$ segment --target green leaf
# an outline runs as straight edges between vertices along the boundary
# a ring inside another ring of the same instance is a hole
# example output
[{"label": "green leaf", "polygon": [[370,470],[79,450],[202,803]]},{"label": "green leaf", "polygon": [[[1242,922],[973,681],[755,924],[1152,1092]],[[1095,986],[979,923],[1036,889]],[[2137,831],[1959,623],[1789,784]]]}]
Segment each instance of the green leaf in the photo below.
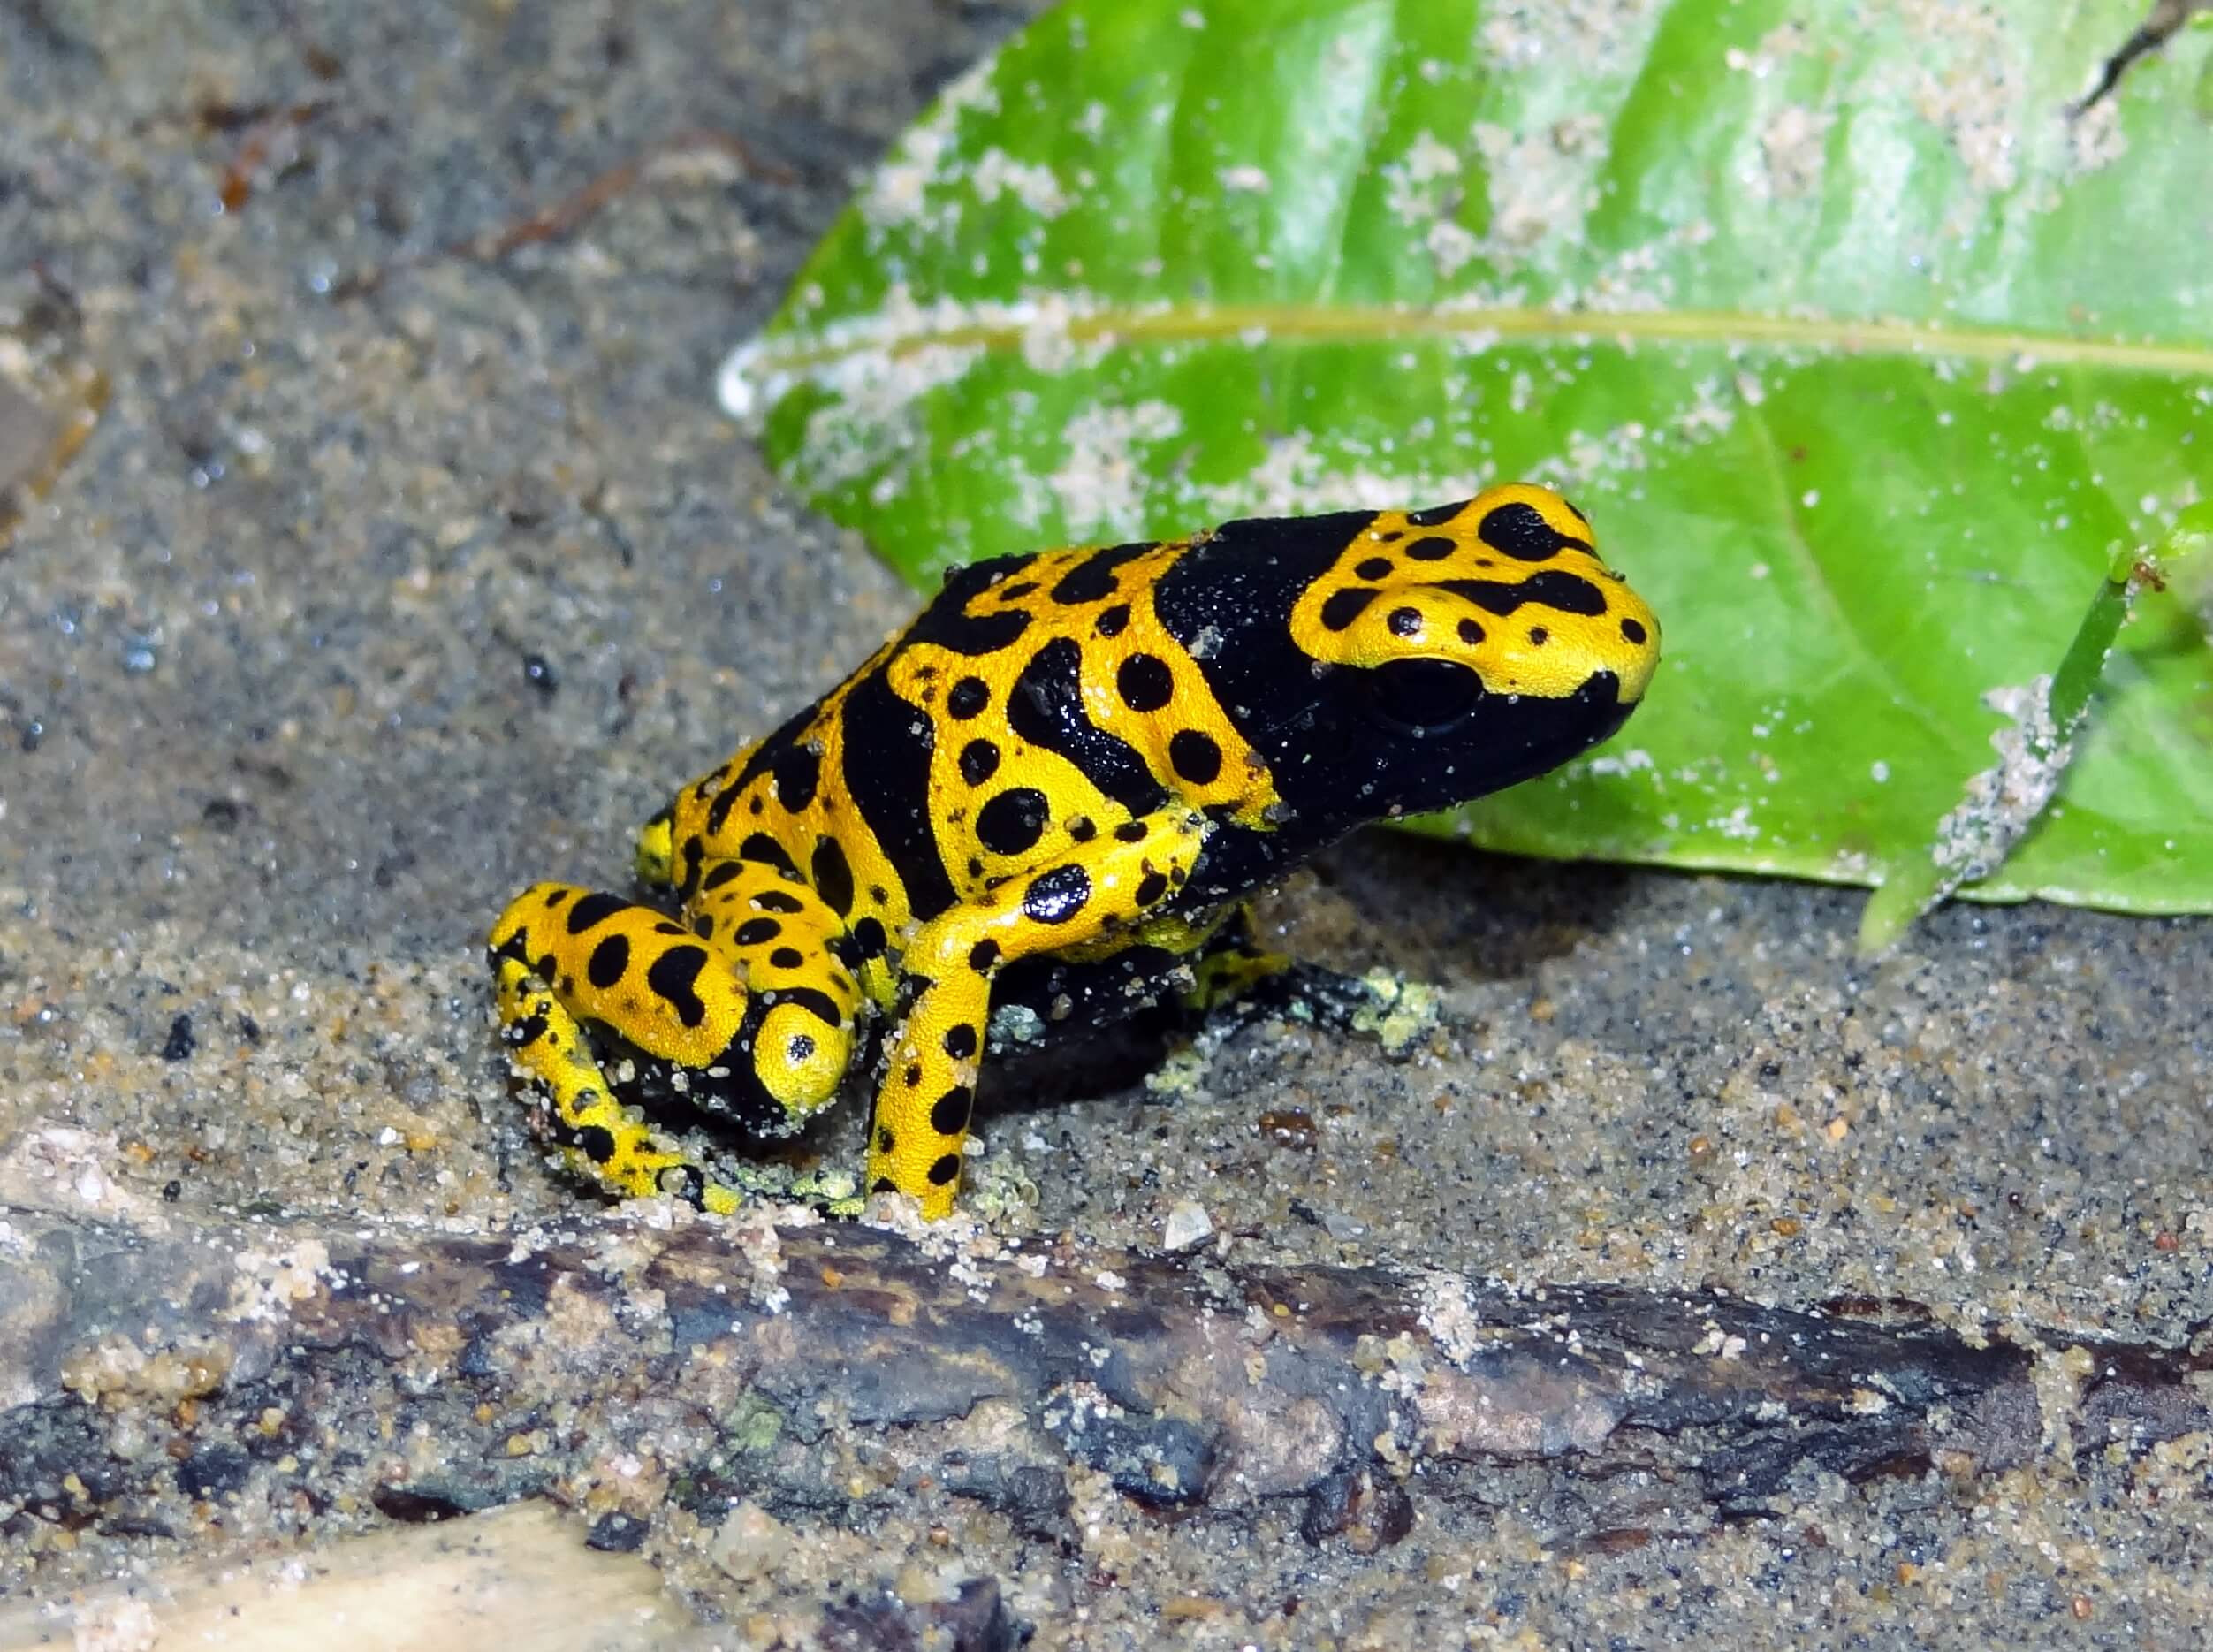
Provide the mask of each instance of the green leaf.
[{"label": "green leaf", "polygon": [[[2115,550],[2155,542],[2213,476],[2213,133],[2191,107],[2209,42],[2186,31],[2079,119],[2067,111],[2141,17],[2141,0],[2019,7],[1767,0],[1485,5],[1472,0],[1079,0],[1051,13],[950,90],[864,185],[768,330],[730,360],[721,387],[795,484],[926,588],[948,564],[1013,549],[1182,532],[1235,515],[1436,503],[1517,476],[1566,488],[1665,624],[1667,657],[1641,711],[1608,749],[1434,825],[1501,849],[1871,882],[1926,862],[1928,834],[1991,762],[1992,697],[2056,669]],[[1962,893],[2162,911],[2213,911],[2213,659],[2202,613],[2173,590],[2139,600],[2057,799],[2002,866]]]},{"label": "green leaf", "polygon": [[2143,587],[2164,588],[2159,560],[2194,553],[2213,535],[2213,506],[2201,504],[2186,510],[2158,554],[2117,553],[2057,670],[2027,686],[1992,691],[1985,702],[2011,722],[1990,739],[1999,760],[1973,778],[1962,800],[1935,826],[1921,859],[1895,862],[1863,910],[1859,945],[1863,955],[1877,953],[1900,938],[1912,921],[1967,881],[1988,876],[2040,817],[2064,779],[2073,745],[2132,604]]}]

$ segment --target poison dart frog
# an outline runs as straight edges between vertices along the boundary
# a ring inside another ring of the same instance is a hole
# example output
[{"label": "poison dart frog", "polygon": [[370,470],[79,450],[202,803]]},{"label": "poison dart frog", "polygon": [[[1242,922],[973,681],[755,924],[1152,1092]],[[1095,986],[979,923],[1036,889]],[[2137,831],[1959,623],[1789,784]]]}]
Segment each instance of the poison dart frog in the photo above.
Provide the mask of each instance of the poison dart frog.
[{"label": "poison dart frog", "polygon": [[953,1209],[980,1063],[1028,1031],[1100,1022],[1197,990],[1210,963],[1250,950],[1245,900],[1362,824],[1456,804],[1548,771],[1616,731],[1644,694],[1659,657],[1654,614],[1595,553],[1588,520],[1556,492],[1512,484],[1436,508],[1236,521],[1188,538],[1007,556],[955,570],[917,618],[836,688],[685,788],[638,834],[639,876],[673,893],[671,911],[564,883],[536,884],[509,905],[489,935],[498,1010],[514,1065],[546,1103],[552,1133],[575,1167],[616,1194],[671,1193],[716,1214],[741,1200],[654,1129],[673,1107],[766,1137],[795,1132],[862,1072],[874,1077],[867,1184],[914,1197],[931,1219]]}]

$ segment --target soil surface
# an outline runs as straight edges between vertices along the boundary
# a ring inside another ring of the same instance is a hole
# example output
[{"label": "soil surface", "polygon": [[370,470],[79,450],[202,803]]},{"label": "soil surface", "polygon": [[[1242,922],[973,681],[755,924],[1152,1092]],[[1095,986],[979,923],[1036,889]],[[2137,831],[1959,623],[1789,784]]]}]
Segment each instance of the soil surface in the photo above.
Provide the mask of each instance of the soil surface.
[{"label": "soil surface", "polygon": [[[20,516],[0,552],[0,1154],[61,1153],[122,1207],[324,1213],[493,1234],[592,1207],[531,1138],[488,1025],[482,933],[514,889],[544,876],[625,887],[631,829],[668,790],[823,689],[905,618],[913,598],[859,544],[787,494],[711,397],[719,357],[762,322],[864,167],[939,86],[1021,21],[1021,9],[909,0],[293,5],[265,0],[19,1],[0,9],[0,477]],[[1992,1338],[2024,1322],[2179,1344],[2212,1314],[2213,925],[2029,908],[1943,910],[1880,963],[1855,959],[1856,893],[1494,858],[1369,833],[1299,878],[1266,912],[1293,950],[1350,971],[1382,967],[1440,988],[1441,1023],[1407,1059],[1282,1021],[1245,1028],[1160,1083],[1050,1100],[1009,1077],[985,1094],[971,1172],[1003,1229],[1142,1247],[1202,1207],[1225,1253],[1248,1260],[1424,1262],[1509,1279],[1711,1286],[1784,1304],[1903,1297]],[[1070,1537],[1055,1542],[942,1496],[875,1498],[863,1516],[744,1507],[655,1557],[730,1645],[765,1610],[873,1580],[909,1590],[988,1575],[1042,1646],[2184,1646],[2213,1615],[2203,1436],[1964,1481],[1934,1471],[1854,1486],[1810,1471],[1771,1517],[1722,1526],[1565,1468],[1417,1475],[1411,1534],[1371,1555],[1300,1539],[1297,1505],[1175,1526],[1080,1475]],[[381,1515],[246,1510],[184,1537],[8,1526],[0,1595],[40,1599],[204,1552],[337,1539]],[[574,232],[489,243],[620,164],[658,156]],[[99,421],[41,494],[42,453],[92,403]],[[860,1123],[850,1113],[805,1150],[854,1163]]]}]

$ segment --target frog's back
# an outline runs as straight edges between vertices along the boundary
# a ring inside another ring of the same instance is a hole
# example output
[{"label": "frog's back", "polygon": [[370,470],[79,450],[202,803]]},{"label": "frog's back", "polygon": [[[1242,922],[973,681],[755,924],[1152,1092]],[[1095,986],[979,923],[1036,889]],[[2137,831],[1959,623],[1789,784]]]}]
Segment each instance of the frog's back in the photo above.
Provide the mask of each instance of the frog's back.
[{"label": "frog's back", "polygon": [[[1602,735],[1642,694],[1659,647],[1651,612],[1596,558],[1579,513],[1544,490],[1512,487],[1437,510],[1241,521],[1190,539],[1056,550],[958,568],[916,620],[821,700],[680,793],[673,804],[668,875],[688,901],[705,868],[729,860],[764,862],[808,881],[848,927],[863,959],[897,955],[911,925],[983,900],[1010,879],[1084,849],[1168,803],[1201,811],[1225,829],[1207,877],[1180,897],[1184,910],[1236,897],[1358,821],[1475,796],[1550,765]],[[1439,678],[1456,704],[1423,724],[1426,704]]]},{"label": "frog's back", "polygon": [[689,896],[702,867],[736,858],[786,867],[812,885],[869,950],[891,949],[909,925],[980,899],[1023,869],[1084,846],[1175,800],[1257,822],[1274,798],[1266,767],[1212,694],[1186,643],[1170,633],[1153,601],[1168,568],[1195,544],[1189,540],[1074,549],[1006,558],[958,570],[911,626],[823,698],[680,793],[673,805],[673,878]]}]

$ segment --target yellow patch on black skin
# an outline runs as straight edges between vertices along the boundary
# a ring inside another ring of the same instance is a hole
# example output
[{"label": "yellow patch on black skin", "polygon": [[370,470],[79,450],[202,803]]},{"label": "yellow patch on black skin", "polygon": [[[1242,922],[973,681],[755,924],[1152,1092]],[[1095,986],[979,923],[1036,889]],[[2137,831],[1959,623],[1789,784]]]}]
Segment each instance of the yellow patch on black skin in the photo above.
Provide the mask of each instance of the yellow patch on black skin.
[{"label": "yellow patch on black skin", "polygon": [[868,1162],[871,1185],[914,1196],[933,1218],[952,1209],[999,972],[1041,958],[1148,971],[1086,1001],[1099,1013],[1167,995],[1221,996],[1281,962],[1254,952],[1246,966],[1207,960],[1243,899],[1361,821],[1479,796],[1562,761],[1612,731],[1645,692],[1658,656],[1657,620],[1596,554],[1588,522],[1556,493],[1515,485],[1429,510],[1236,522],[1189,540],[1050,552],[960,569],[914,623],[822,699],[682,789],[638,834],[640,879],[673,891],[677,914],[564,885],[536,885],[513,902],[491,933],[498,1010],[516,1068],[542,1095],[569,1161],[619,1195],[670,1191],[719,1212],[739,1199],[655,1133],[653,1109],[672,1096],[763,1135],[790,1131],[833,1099],[886,1022]]},{"label": "yellow patch on black skin", "polygon": [[1563,497],[1537,487],[1517,485],[1493,489],[1451,512],[1382,513],[1297,605],[1291,623],[1297,645],[1315,660],[1370,667],[1410,658],[1448,659],[1472,668],[1490,692],[1556,697],[1570,694],[1597,668],[1614,672],[1626,704],[1641,698],[1659,657],[1659,626],[1651,610],[1594,552],[1590,525]]}]

